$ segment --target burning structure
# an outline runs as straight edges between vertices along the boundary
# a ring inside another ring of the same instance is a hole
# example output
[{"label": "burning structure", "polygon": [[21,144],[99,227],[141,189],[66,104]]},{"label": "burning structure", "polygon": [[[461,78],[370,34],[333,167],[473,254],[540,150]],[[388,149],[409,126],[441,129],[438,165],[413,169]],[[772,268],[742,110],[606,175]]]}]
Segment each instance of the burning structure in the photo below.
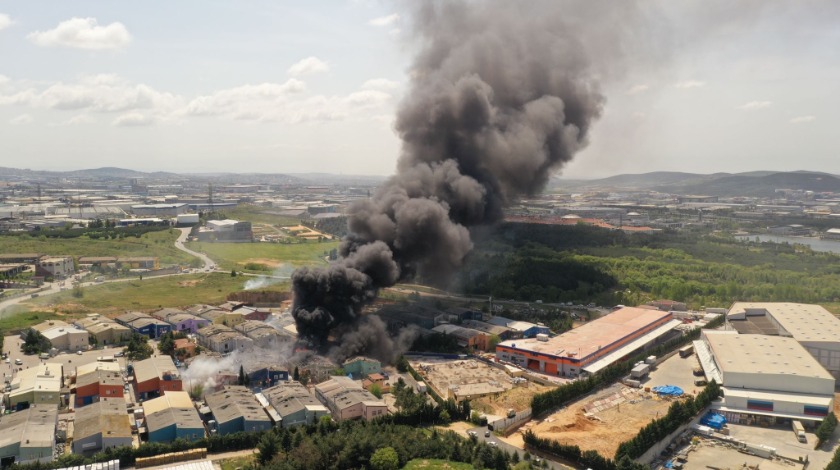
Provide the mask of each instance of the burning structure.
[{"label": "burning structure", "polygon": [[591,123],[600,116],[605,97],[600,94],[585,46],[602,48],[604,42],[588,41],[581,34],[603,12],[577,11],[566,2],[540,1],[523,4],[497,0],[484,2],[424,2],[415,7],[413,28],[421,47],[412,67],[410,88],[399,109],[395,127],[403,142],[396,174],[386,181],[372,197],[351,207],[348,215],[349,235],[343,240],[340,259],[326,268],[300,268],[293,273],[294,315],[300,337],[320,347],[331,333],[340,336],[341,359],[363,351],[385,360],[414,335],[391,338],[382,322],[360,315],[361,308],[375,298],[379,289],[416,276],[443,283],[462,263],[472,247],[470,229],[498,222],[507,203],[542,189],[550,176],[586,145]]}]

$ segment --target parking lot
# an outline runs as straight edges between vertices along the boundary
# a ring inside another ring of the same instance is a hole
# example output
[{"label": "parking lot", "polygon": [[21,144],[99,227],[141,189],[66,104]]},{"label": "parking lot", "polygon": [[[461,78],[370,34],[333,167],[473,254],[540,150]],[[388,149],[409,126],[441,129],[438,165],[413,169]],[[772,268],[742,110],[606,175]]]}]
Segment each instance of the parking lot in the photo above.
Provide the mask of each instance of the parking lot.
[{"label": "parking lot", "polygon": [[813,434],[813,429],[806,429],[807,442],[803,443],[797,440],[789,425],[772,427],[751,426],[727,423],[731,437],[746,442],[766,445],[776,449],[777,454],[794,459],[807,456],[810,463],[809,467],[817,469],[824,469],[833,456],[832,449],[836,446],[838,438],[837,430],[830,441],[822,446],[824,450],[813,450],[818,438]]},{"label": "parking lot", "polygon": [[698,393],[704,388],[701,386],[695,386],[693,381],[704,377],[695,377],[692,372],[694,368],[699,367],[699,363],[695,354],[684,358],[680,357],[677,353],[657,365],[656,369],[651,371],[648,378],[643,383],[643,387],[652,387],[664,385],[674,385],[680,387],[687,394],[693,394]]},{"label": "parking lot", "polygon": [[[4,362],[0,366],[0,370],[4,374],[4,378],[10,375],[14,372],[27,369],[37,365],[43,362],[58,363],[62,364],[65,376],[74,374],[76,366],[87,364],[96,361],[98,357],[105,356],[113,356],[124,349],[122,348],[116,348],[96,349],[88,351],[83,351],[81,355],[71,352],[61,353],[47,360],[41,360],[38,355],[24,355],[21,351],[21,347],[22,341],[19,336],[6,336],[4,339],[4,352],[9,352],[9,363]],[[126,365],[125,357],[116,358],[123,370]],[[16,365],[14,359],[21,359],[22,365]]]}]

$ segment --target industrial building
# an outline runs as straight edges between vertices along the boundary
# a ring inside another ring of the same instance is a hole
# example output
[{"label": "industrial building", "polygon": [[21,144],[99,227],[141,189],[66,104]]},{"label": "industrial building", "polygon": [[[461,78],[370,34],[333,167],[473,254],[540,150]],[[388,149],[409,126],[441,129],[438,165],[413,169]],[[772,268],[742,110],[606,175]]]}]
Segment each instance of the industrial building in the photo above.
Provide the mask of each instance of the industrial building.
[{"label": "industrial building", "polygon": [[235,351],[244,351],[253,347],[253,340],[229,327],[221,324],[211,324],[197,331],[199,344],[215,352],[222,354],[229,354]]},{"label": "industrial building", "polygon": [[202,241],[248,242],[253,241],[253,235],[251,222],[227,219],[225,220],[208,220],[205,227],[198,232],[197,238]]},{"label": "industrial building", "polygon": [[494,325],[506,327],[516,333],[518,337],[533,338],[540,334],[550,334],[550,330],[547,326],[523,321],[515,321],[501,316],[497,316],[490,319],[489,323]]},{"label": "industrial building", "polygon": [[89,343],[89,333],[83,330],[70,326],[56,326],[41,332],[43,336],[49,340],[51,347],[59,351],[69,351],[73,352],[83,350],[87,348]]},{"label": "industrial building", "polygon": [[272,387],[264,389],[261,394],[267,402],[270,407],[268,411],[271,416],[273,410],[279,419],[278,424],[285,428],[301,425],[307,425],[315,423],[322,416],[329,416],[329,410],[320,403],[317,398],[312,395],[306,387],[298,382],[293,381],[289,382],[282,382]]},{"label": "industrial building", "polygon": [[786,337],[739,333],[732,331],[703,330],[700,340],[694,342],[695,350],[708,380],[714,380],[722,384],[724,401],[712,405],[722,411],[736,415],[739,420],[750,419],[756,416],[768,416],[776,418],[820,421],[833,409],[835,379],[795,339]]},{"label": "industrial building", "polygon": [[801,344],[824,368],[836,378],[840,378],[840,320],[821,306],[812,304],[781,303],[735,302],[727,313],[727,320],[732,327],[743,334],[761,334],[791,337]]},{"label": "industrial building", "polygon": [[176,439],[194,440],[205,438],[205,427],[187,392],[179,391],[167,391],[162,396],[144,402],[143,407],[145,416],[149,442],[170,442]]},{"label": "industrial building", "polygon": [[204,399],[212,414],[215,423],[210,429],[215,429],[219,436],[238,432],[252,432],[266,430],[272,428],[272,422],[266,412],[257,400],[252,392],[243,386],[226,386],[220,391],[205,395]]},{"label": "industrial building", "polygon": [[460,347],[483,351],[487,350],[489,336],[480,331],[451,324],[442,324],[432,328],[433,332],[452,336]]},{"label": "industrial building", "polygon": [[155,339],[159,338],[172,330],[172,325],[164,321],[141,312],[128,312],[117,317],[115,321],[130,328],[139,334],[147,336],[151,339]]},{"label": "industrial building", "polygon": [[61,389],[63,385],[63,369],[61,363],[43,363],[36,366],[17,372],[10,382],[11,390],[4,395],[6,407],[20,409],[33,405],[50,404],[61,405]]},{"label": "industrial building", "polygon": [[161,216],[174,217],[188,212],[189,206],[185,203],[162,203],[160,204],[149,204],[135,205],[131,206],[131,212],[139,216]]},{"label": "industrial building", "polygon": [[381,372],[381,362],[375,359],[368,358],[363,356],[357,356],[344,361],[342,367],[346,373],[351,374],[355,378],[361,378],[367,376],[368,374]]},{"label": "industrial building", "polygon": [[121,398],[103,398],[97,402],[76,410],[72,445],[73,453],[81,455],[90,455],[108,448],[113,448],[132,445],[132,434],[130,418],[126,411],[125,399]]},{"label": "industrial building", "polygon": [[20,463],[49,462],[53,460],[56,440],[55,438],[58,418],[58,405],[40,404],[14,413],[5,414],[0,417],[0,461],[5,469],[13,463]]},{"label": "industrial building", "polygon": [[127,326],[119,324],[107,317],[97,314],[90,314],[84,318],[74,321],[74,325],[87,331],[89,335],[97,345],[105,346],[107,345],[122,344],[130,339],[132,330]]},{"label": "industrial building", "polygon": [[496,348],[497,361],[507,362],[532,370],[556,376],[574,377],[584,373],[592,374],[611,364],[666,338],[680,321],[674,320],[669,312],[629,307],[625,307],[616,311],[552,338],[542,334],[532,339],[509,340],[498,344]]},{"label": "industrial building", "polygon": [[147,399],[160,396],[166,392],[183,390],[182,380],[178,371],[171,357],[167,356],[155,356],[148,359],[134,363],[134,388],[137,398]]},{"label": "industrial building", "polygon": [[76,373],[75,396],[75,407],[80,408],[105,398],[122,398],[124,395],[124,382],[121,374],[120,365],[116,362],[95,362],[76,367]]},{"label": "industrial building", "polygon": [[233,326],[235,330],[240,332],[249,338],[253,340],[255,346],[267,349],[276,349],[284,345],[294,342],[296,338],[280,331],[266,323],[254,320],[245,320]]},{"label": "industrial building", "polygon": [[185,312],[181,310],[170,308],[166,308],[153,312],[153,316],[157,317],[172,325],[174,331],[194,334],[201,328],[208,325],[210,321],[193,314]]},{"label": "industrial building", "polygon": [[387,414],[388,410],[385,402],[377,398],[368,391],[362,388],[361,384],[348,377],[337,376],[315,386],[316,396],[331,412],[333,419],[337,421],[360,418],[368,421]]}]

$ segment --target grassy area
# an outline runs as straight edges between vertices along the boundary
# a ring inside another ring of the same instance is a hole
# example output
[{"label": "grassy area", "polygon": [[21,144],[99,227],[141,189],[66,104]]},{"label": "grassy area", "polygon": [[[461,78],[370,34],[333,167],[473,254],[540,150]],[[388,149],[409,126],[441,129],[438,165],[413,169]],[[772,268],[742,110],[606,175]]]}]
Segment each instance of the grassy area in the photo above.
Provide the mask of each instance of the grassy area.
[{"label": "grassy area", "polygon": [[466,463],[454,462],[438,459],[415,459],[408,462],[403,468],[405,470],[471,470],[474,468],[471,464]]},{"label": "grassy area", "polygon": [[159,256],[161,265],[174,264],[189,265],[194,258],[174,247],[174,243],[181,232],[172,229],[147,233],[138,238],[130,237],[118,239],[91,239],[85,236],[69,239],[38,237],[34,237],[27,235],[8,235],[0,236],[0,244],[3,253],[41,253],[49,255],[94,256],[120,256],[124,257],[139,256]]},{"label": "grassy area", "polygon": [[241,204],[234,208],[227,208],[222,211],[227,218],[238,220],[247,221],[254,223],[266,224],[276,226],[283,226],[296,225],[300,224],[300,219],[296,217],[292,217],[277,215],[270,212],[278,210],[269,208],[246,204]]},{"label": "grassy area", "polygon": [[262,264],[273,270],[277,268],[284,267],[290,269],[302,265],[325,264],[324,257],[331,250],[338,247],[339,242],[312,242],[293,244],[263,243],[222,243],[192,242],[187,245],[192,250],[205,253],[223,269],[228,270],[233,269],[258,273],[262,271],[249,271],[245,265],[249,263]]},{"label": "grassy area", "polygon": [[235,457],[237,458],[226,459],[218,461],[218,463],[222,470],[233,470],[245,468],[249,468],[256,460],[254,455],[247,455],[249,456]]},{"label": "grassy area", "polygon": [[0,330],[4,335],[8,335],[18,333],[25,328],[32,326],[47,320],[60,319],[67,321],[67,316],[58,314],[53,312],[33,312],[29,311],[7,316],[0,318]]},{"label": "grassy area", "polygon": [[[71,289],[54,295],[29,300],[23,303],[23,307],[28,310],[57,310],[68,314],[95,312],[109,314],[122,312],[126,310],[149,310],[164,307],[175,307],[186,306],[197,303],[218,304],[225,302],[228,293],[243,290],[246,281],[255,278],[239,276],[233,278],[223,273],[211,273],[208,274],[176,276],[119,282],[113,282],[85,287],[81,298],[74,297]],[[288,289],[288,284],[278,284],[263,289],[284,291]]]}]

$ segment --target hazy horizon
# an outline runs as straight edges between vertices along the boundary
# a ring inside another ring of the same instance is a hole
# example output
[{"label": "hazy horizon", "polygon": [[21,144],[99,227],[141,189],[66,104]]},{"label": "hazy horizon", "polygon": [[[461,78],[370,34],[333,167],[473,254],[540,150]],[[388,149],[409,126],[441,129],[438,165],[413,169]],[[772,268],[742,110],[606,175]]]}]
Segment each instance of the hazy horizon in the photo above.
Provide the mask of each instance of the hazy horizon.
[{"label": "hazy horizon", "polygon": [[[246,5],[207,2],[120,4],[93,2],[4,3],[0,9],[0,126],[0,166],[59,171],[110,166],[182,173],[310,173],[384,176],[393,173],[402,144],[394,131],[394,115],[409,86],[410,66],[416,51],[409,12],[399,3],[353,0],[333,0],[312,6],[254,1]],[[560,173],[566,179],[593,179],[620,174],[674,171],[698,173],[802,170],[840,173],[840,139],[831,126],[840,116],[831,99],[840,85],[837,19],[839,8],[831,2],[747,2],[733,7],[725,2],[655,2],[638,5],[639,18],[623,26],[633,43],[622,43],[621,59],[595,67],[605,101],[601,117],[593,123],[587,146]]]}]

